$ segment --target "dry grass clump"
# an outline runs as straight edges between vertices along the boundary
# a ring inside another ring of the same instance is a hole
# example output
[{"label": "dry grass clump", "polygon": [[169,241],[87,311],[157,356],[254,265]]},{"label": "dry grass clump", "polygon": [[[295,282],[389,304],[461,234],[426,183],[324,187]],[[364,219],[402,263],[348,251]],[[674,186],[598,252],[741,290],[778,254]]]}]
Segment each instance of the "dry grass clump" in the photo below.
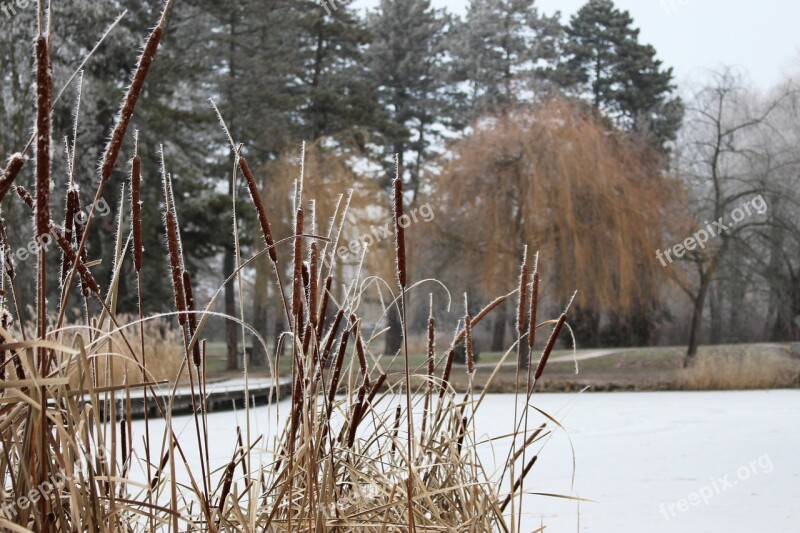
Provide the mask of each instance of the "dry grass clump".
[{"label": "dry grass clump", "polygon": [[[428,365],[413,381],[405,343],[405,372],[386,391],[387,371],[361,324],[376,322],[360,315],[365,281],[360,269],[342,286],[333,285],[337,247],[347,216],[347,202],[340,197],[326,234],[318,236],[310,208],[310,223],[304,225],[303,171],[294,188],[294,229],[289,237],[274,241],[254,176],[231,139],[240,172],[244,173],[260,219],[265,248],[240,265],[226,283],[235,283],[241,270],[270,255],[288,328],[291,374],[283,377],[292,385],[285,425],[276,435],[256,437],[248,403],[244,410],[247,426],[229,437],[236,451],[220,465],[210,460],[203,332],[220,291],[203,307],[195,303],[183,255],[179,221],[164,158],[161,169],[165,200],[164,224],[168,237],[162,258],[145,255],[138,242],[142,214],[136,207],[140,192],[141,159],[132,160],[133,208],[127,213],[123,188],[111,281],[101,288],[90,275],[85,252],[95,209],[79,232],[58,230],[61,254],[39,252],[37,302],[17,302],[13,272],[3,269],[0,297],[0,360],[6,375],[0,383],[0,529],[18,531],[261,531],[312,532],[519,531],[525,483],[548,431],[545,425],[528,428],[529,400],[567,317],[537,323],[538,276],[531,280],[525,268],[518,289],[500,297],[474,316],[466,314],[464,327],[437,353],[434,314],[429,319]],[[484,397],[471,390],[456,392],[451,385],[455,348],[464,342],[470,360],[473,329],[500,304],[519,299],[518,337],[499,365],[537,329],[553,327],[535,372],[518,348],[520,359],[514,427],[502,430],[512,442],[511,452],[489,475],[479,459],[474,416]],[[170,267],[176,312],[159,320],[128,317],[116,314],[120,276],[126,267],[140,274],[142,262],[157,260]],[[110,181],[149,68],[154,59],[169,6],[168,0],[161,21],[149,38],[103,158],[96,198]],[[405,235],[396,231],[395,283],[384,283],[392,293],[387,305],[401,309],[405,339],[407,302],[419,289],[407,273]],[[154,384],[155,379],[188,380],[191,392],[191,425],[172,420],[173,396]],[[131,399],[133,390],[143,390],[166,423],[152,427],[146,411],[143,434],[133,434]],[[92,299],[102,310],[78,326],[63,326],[69,297]],[[65,265],[57,318],[52,320],[45,292],[48,263]],[[36,202],[49,201],[49,160],[39,158]],[[20,307],[36,308],[35,334],[16,329]],[[397,229],[404,212],[402,181],[396,179],[391,200]],[[293,261],[278,264],[276,246],[293,250]],[[36,211],[43,230],[55,226],[41,205]],[[49,120],[40,119],[37,138],[50,138]],[[222,317],[239,323],[262,341],[241,317]],[[50,78],[40,75],[40,92],[49,90]],[[132,217],[133,239],[122,233]],[[525,306],[529,285],[532,297],[529,315]],[[336,319],[328,324],[327,309],[336,310]],[[134,241],[135,251],[128,255],[125,244]],[[110,403],[123,409],[102,409]]]},{"label": "dry grass clump", "polygon": [[[147,364],[147,381],[173,381],[180,376],[180,370],[184,355],[181,332],[167,318],[156,317],[143,322],[144,338],[144,350],[150,357]],[[142,360],[142,351],[139,343],[126,344],[122,332],[117,331],[111,334],[105,344],[105,353],[100,352],[89,360],[102,382],[109,371],[109,382],[120,385],[127,382],[130,386],[143,383],[140,363],[136,362]],[[84,327],[70,328],[69,337],[86,339],[90,338],[90,330]],[[79,389],[79,377],[76,372],[71,372],[70,387]],[[128,324],[136,320],[131,317],[119,317],[121,323]]]},{"label": "dry grass clump", "polygon": [[699,354],[690,367],[679,371],[676,383],[679,388],[689,390],[730,390],[769,389],[795,386],[798,378],[798,365],[777,353],[760,350],[745,350],[739,354]]}]

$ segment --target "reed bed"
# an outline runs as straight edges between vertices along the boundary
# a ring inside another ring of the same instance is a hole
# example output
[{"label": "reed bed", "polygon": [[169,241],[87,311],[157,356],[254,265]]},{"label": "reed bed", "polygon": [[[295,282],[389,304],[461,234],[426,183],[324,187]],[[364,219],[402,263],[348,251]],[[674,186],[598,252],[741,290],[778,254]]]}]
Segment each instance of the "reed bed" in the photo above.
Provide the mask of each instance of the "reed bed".
[{"label": "reed bed", "polygon": [[[270,360],[276,378],[291,377],[291,397],[279,405],[288,411],[285,425],[276,434],[257,436],[249,424],[230,437],[236,451],[221,465],[210,461],[204,328],[209,320],[221,318],[211,311],[220,291],[203,307],[196,302],[184,261],[178,212],[173,199],[167,157],[161,149],[166,243],[163,257],[145,254],[141,247],[142,149],[135,134],[130,171],[130,210],[123,187],[112,281],[104,288],[92,277],[85,251],[94,209],[82,227],[60,227],[50,219],[50,114],[52,91],[44,13],[40,6],[41,31],[37,41],[36,197],[28,200],[38,233],[55,233],[60,254],[39,252],[37,302],[16,302],[12,264],[4,261],[0,345],[1,528],[12,531],[328,531],[347,532],[520,531],[526,478],[531,474],[550,424],[528,428],[530,398],[566,321],[566,311],[556,320],[537,322],[538,264],[530,277],[526,253],[517,291],[501,296],[473,317],[468,311],[451,341],[437,330],[432,301],[427,334],[427,363],[422,369],[409,368],[407,341],[400,356],[406,360],[402,378],[388,386],[384,358],[399,356],[376,352],[377,341],[361,328],[376,317],[360,317],[361,269],[343,288],[334,285],[335,251],[346,219],[347,202],[342,200],[325,234],[318,236],[312,204],[304,197],[302,168],[295,189],[293,234],[278,240],[273,237],[265,201],[239,146],[230,138],[237,171],[233,179],[245,179],[266,247],[240,264],[227,283],[236,283],[239,272],[266,255],[272,260],[286,322],[292,374],[280,377],[276,360]],[[470,375],[474,372],[472,332],[499,304],[518,300],[517,338],[502,360],[519,358],[517,422],[500,432],[513,442],[512,453],[496,468],[481,464],[475,415],[484,397],[473,390],[457,391],[450,385],[456,348],[464,342]],[[169,269],[174,291],[175,312],[160,317],[122,316],[115,311],[121,272],[132,268],[140,278],[144,261],[160,261]],[[162,36],[170,2],[148,39],[100,164],[96,199],[114,182],[129,125]],[[409,277],[402,221],[404,197],[399,167],[390,199],[397,230],[395,290],[391,306],[401,310],[405,339],[408,301],[423,289]],[[130,397],[135,389],[154,399],[165,422],[157,432],[146,417],[144,434],[134,434]],[[179,436],[171,412],[177,382],[190,384],[193,404],[190,428]],[[69,299],[93,301],[103,310],[76,326],[64,324]],[[27,150],[11,157],[0,181],[0,197],[8,191],[27,162]],[[47,264],[62,265],[59,305],[51,308],[45,295]],[[552,328],[550,339],[534,370],[529,357],[535,330]],[[37,322],[27,335],[18,310],[28,305],[35,307]],[[101,406],[120,399],[126,407],[121,417]],[[236,321],[262,341],[241,317],[220,317]],[[68,192],[65,204],[76,210],[74,192]],[[336,319],[328,323],[328,308],[336,310]]]}]

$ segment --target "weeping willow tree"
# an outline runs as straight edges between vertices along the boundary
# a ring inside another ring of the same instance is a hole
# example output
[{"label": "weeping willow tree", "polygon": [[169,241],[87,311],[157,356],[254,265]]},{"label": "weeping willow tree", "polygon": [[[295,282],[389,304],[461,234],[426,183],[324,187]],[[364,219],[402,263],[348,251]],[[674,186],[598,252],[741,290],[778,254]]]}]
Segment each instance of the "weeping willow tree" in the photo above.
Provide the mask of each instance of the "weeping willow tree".
[{"label": "weeping willow tree", "polygon": [[[543,274],[559,296],[579,288],[578,302],[586,331],[581,336],[583,343],[596,342],[601,319],[623,335],[653,311],[659,288],[659,264],[652,258],[661,245],[662,229],[669,206],[679,189],[663,174],[657,157],[649,150],[570,102],[555,100],[533,109],[479,120],[471,134],[453,147],[453,154],[443,170],[435,194],[437,205],[444,213],[438,225],[446,254],[479,268],[481,286],[488,292],[510,288],[497,286],[512,277],[524,245],[529,245],[557,268]],[[502,344],[507,320],[499,315],[492,341],[493,347]],[[456,265],[450,260],[446,267],[451,273]],[[475,277],[461,282],[475,284]]]}]

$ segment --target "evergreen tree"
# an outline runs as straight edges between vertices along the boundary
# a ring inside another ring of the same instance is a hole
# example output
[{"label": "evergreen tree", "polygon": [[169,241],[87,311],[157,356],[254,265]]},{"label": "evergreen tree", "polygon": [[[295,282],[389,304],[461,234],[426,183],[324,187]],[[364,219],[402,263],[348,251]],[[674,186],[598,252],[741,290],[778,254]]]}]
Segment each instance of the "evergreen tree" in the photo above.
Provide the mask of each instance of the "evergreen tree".
[{"label": "evergreen tree", "polygon": [[449,18],[443,11],[432,8],[429,0],[381,0],[378,10],[371,13],[368,20],[373,39],[369,52],[368,66],[377,89],[380,106],[385,112],[377,127],[383,139],[384,148],[383,159],[387,184],[394,175],[394,154],[398,155],[413,201],[419,191],[423,171],[430,158],[430,147],[436,136],[440,113],[445,105],[443,63],[445,56],[444,38],[449,24]]},{"label": "evergreen tree", "polygon": [[551,17],[540,14],[533,0],[471,0],[465,20],[457,25],[450,38],[450,50],[453,58],[452,67],[454,80],[462,87],[459,91],[460,117],[459,125],[463,127],[485,112],[504,111],[522,102],[530,101],[539,88],[546,72],[555,66],[559,42],[562,32],[558,13]]},{"label": "evergreen tree", "polygon": [[671,96],[674,89],[672,68],[664,68],[653,47],[639,42],[639,30],[633,27],[633,19],[627,11],[617,9],[612,0],[590,0],[571,19],[566,29],[567,39],[564,49],[564,57],[555,77],[561,85],[582,94],[589,93],[595,108],[611,117],[617,125],[636,133],[661,150],[667,142],[674,140],[682,119],[683,107],[679,99]]}]

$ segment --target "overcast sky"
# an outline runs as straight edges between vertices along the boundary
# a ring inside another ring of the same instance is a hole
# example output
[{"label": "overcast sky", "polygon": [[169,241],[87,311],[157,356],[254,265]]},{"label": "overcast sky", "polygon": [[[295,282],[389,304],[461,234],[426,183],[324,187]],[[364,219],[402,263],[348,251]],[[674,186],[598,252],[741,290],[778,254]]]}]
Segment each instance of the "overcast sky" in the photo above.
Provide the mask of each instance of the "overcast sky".
[{"label": "overcast sky", "polygon": [[[682,85],[700,70],[724,64],[740,66],[760,89],[767,89],[781,80],[786,72],[800,68],[800,3],[796,0],[761,0],[757,2],[750,0],[616,0],[616,5],[630,12],[641,32],[642,40],[655,46],[661,59],[668,65],[675,68],[677,81]],[[548,15],[559,9],[565,22],[586,0],[538,0],[539,8]],[[469,0],[433,0],[434,5],[447,8],[456,13],[464,13]],[[356,6],[378,6],[379,0],[356,0]]]}]

